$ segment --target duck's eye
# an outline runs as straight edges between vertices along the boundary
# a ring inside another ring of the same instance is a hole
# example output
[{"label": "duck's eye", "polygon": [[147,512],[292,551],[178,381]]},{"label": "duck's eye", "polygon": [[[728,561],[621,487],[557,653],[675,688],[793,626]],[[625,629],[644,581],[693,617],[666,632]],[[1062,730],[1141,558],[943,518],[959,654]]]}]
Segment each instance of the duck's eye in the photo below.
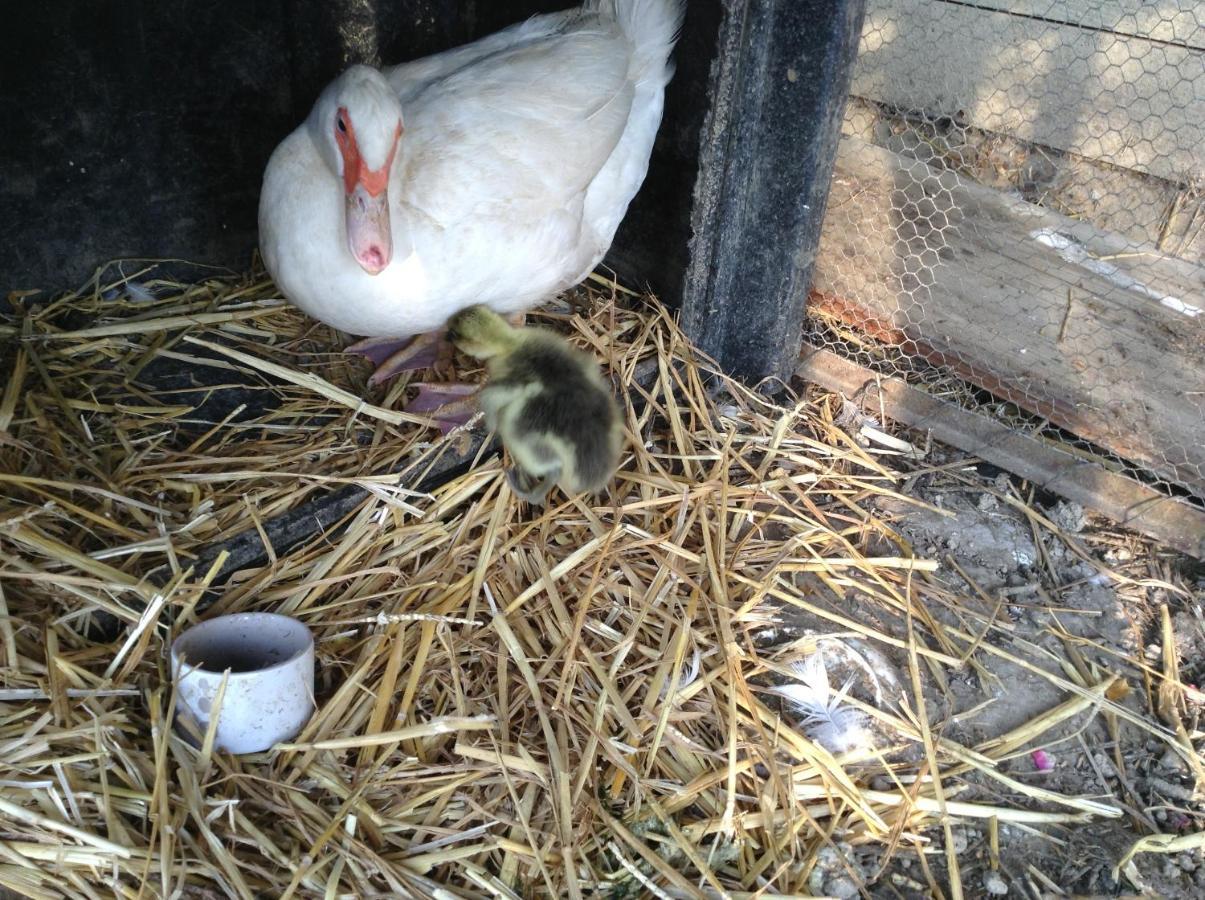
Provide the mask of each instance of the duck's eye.
[{"label": "duck's eye", "polygon": [[340,132],[346,134],[347,132],[347,127],[344,119],[342,115],[339,115],[336,121],[337,127]]}]

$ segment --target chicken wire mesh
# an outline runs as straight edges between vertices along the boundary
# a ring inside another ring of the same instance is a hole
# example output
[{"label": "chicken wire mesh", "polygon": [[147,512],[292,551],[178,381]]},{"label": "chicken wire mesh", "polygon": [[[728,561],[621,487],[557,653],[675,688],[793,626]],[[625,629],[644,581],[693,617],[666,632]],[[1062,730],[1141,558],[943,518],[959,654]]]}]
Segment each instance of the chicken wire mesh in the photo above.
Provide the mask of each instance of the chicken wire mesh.
[{"label": "chicken wire mesh", "polygon": [[809,305],[807,342],[1040,437],[1197,505],[1205,505],[1205,98],[1205,2],[1178,0],[869,0]]}]

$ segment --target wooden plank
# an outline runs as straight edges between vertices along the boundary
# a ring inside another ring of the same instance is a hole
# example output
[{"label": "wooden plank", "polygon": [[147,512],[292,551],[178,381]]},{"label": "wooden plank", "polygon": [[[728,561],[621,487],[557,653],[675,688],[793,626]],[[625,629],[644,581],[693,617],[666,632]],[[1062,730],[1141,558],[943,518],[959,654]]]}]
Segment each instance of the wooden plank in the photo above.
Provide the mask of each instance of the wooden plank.
[{"label": "wooden plank", "polygon": [[694,180],[689,263],[684,274],[679,321],[694,343],[730,374],[752,382],[789,377],[801,338],[805,299],[818,242],[837,143],[862,29],[865,0],[790,0],[726,0],[722,3],[691,3],[691,9],[721,8],[723,12],[708,83],[708,110],[698,134],[698,164]]},{"label": "wooden plank", "polygon": [[960,377],[1205,497],[1205,290],[1205,268],[1152,251],[1136,253],[1131,243],[1063,216],[851,137],[842,140],[816,268],[811,311],[833,317],[930,363],[949,367]]},{"label": "wooden plank", "polygon": [[1205,50],[1205,11],[1199,1],[1187,2],[1180,0],[937,0],[948,2],[1094,30],[1103,31],[1196,49]]},{"label": "wooden plank", "polygon": [[936,439],[1018,475],[1043,488],[1103,514],[1124,525],[1198,559],[1205,560],[1205,511],[1157,492],[1148,487],[986,417],[968,411],[926,393],[898,379],[882,377],[826,350],[805,347],[797,374],[808,381],[859,400],[866,412],[881,413],[916,429],[930,432]]},{"label": "wooden plank", "polygon": [[1129,35],[1109,33],[955,3],[930,0],[874,0],[867,13],[852,91],[856,96],[904,108],[951,116],[958,114],[971,125],[1175,181],[1187,181],[1205,171],[1205,51]]}]

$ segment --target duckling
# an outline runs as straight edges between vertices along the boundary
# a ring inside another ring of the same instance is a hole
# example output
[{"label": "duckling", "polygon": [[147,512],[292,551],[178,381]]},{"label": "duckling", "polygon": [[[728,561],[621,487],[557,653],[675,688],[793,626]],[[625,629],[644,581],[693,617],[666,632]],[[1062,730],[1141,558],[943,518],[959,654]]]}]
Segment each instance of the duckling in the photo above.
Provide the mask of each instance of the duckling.
[{"label": "duckling", "polygon": [[447,335],[463,352],[486,362],[489,379],[479,398],[488,426],[497,433],[515,463],[507,472],[508,481],[518,497],[541,506],[554,484],[571,493],[598,492],[608,483],[618,464],[622,435],[618,406],[593,359],[550,330],[514,327],[485,305],[466,308],[449,320]]}]

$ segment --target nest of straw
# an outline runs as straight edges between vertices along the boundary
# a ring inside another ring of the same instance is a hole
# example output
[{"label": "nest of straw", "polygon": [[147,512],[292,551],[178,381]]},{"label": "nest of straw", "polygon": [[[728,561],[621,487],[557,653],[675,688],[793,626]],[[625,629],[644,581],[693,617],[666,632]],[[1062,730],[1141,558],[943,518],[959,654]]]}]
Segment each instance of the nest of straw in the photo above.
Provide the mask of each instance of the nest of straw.
[{"label": "nest of straw", "polygon": [[[595,501],[554,493],[547,509],[530,510],[509,495],[499,455],[478,451],[466,471],[423,493],[414,485],[465,438],[442,439],[404,413],[404,381],[367,402],[364,365],[339,353],[342,338],[287,306],[263,277],[124,290],[122,278],[44,303],[17,296],[0,334],[0,484],[0,886],[27,897],[170,896],[293,897],[677,897],[812,893],[834,847],[931,850],[932,833],[966,816],[1035,827],[1121,813],[1113,806],[1016,782],[997,763],[1071,717],[1098,710],[1135,718],[1111,699],[1116,679],[1090,667],[1051,672],[995,644],[1000,631],[988,609],[965,613],[965,629],[939,626],[927,605],[962,603],[932,577],[937,562],[918,558],[872,507],[901,484],[890,446],[863,447],[833,422],[839,397],[776,405],[715,373],[656,302],[609,288],[587,291],[583,307],[539,316],[600,357],[625,398],[629,444],[610,496]],[[201,617],[253,609],[295,615],[316,633],[319,709],[295,742],[239,759],[190,745],[168,728],[174,708],[165,652],[173,637]],[[978,749],[935,734],[924,698],[934,685],[988,653],[1006,655],[1066,688],[1067,703]],[[857,686],[829,699],[853,705],[875,739],[836,754],[809,736],[808,720],[776,692],[823,640],[889,654],[901,688],[885,699]],[[230,571],[229,543],[348,485],[363,492],[347,513],[251,566]],[[975,772],[1006,802],[958,797]],[[847,614],[853,597],[882,609],[881,621]]]}]

